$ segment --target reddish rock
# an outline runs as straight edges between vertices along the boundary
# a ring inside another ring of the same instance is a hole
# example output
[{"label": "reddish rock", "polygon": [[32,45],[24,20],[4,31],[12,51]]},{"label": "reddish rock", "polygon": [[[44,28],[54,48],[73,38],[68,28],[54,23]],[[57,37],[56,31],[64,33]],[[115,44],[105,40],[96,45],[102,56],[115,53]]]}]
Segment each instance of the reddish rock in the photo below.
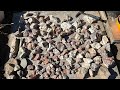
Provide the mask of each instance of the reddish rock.
[{"label": "reddish rock", "polygon": [[40,54],[36,54],[33,60],[40,60]]}]

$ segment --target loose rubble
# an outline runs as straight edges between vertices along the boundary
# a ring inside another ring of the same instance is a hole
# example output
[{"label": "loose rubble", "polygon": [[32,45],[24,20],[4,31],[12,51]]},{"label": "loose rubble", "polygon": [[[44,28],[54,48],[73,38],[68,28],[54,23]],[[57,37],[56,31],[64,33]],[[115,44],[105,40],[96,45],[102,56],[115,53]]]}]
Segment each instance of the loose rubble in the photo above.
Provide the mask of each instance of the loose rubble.
[{"label": "loose rubble", "polygon": [[[110,52],[110,44],[107,35],[102,35],[102,31],[101,30],[97,28],[96,24],[92,24],[92,22],[96,20],[95,19],[85,15],[82,20],[77,20],[73,22],[71,22],[73,17],[67,16],[66,20],[62,21],[59,18],[52,15],[41,15],[35,12],[29,11],[30,12],[26,12],[23,16],[24,21],[25,20],[27,27],[22,31],[18,32],[19,35],[21,33],[22,36],[16,36],[16,38],[19,38],[20,42],[18,53],[15,58],[11,56],[4,68],[5,72],[5,77],[8,79],[12,79],[16,78],[23,79],[71,79],[75,78],[80,79],[85,79],[88,73],[90,77],[95,77],[94,72],[98,72],[98,73],[101,77],[102,78],[106,78],[107,80],[110,75],[110,72],[106,70],[114,63],[114,59],[112,56],[108,56],[108,52]],[[101,40],[100,41],[100,37],[97,36],[101,36]],[[87,24],[83,23],[86,22]],[[13,61],[10,60],[12,59]],[[15,75],[17,74],[18,76]]]}]

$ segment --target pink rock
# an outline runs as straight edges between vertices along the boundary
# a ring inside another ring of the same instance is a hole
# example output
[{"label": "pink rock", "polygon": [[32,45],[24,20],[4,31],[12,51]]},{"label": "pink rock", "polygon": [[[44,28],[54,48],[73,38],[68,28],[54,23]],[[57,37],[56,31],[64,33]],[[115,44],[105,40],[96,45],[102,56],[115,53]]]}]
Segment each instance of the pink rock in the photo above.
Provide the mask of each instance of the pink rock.
[{"label": "pink rock", "polygon": [[36,55],[33,60],[40,60],[40,54],[36,54]]}]

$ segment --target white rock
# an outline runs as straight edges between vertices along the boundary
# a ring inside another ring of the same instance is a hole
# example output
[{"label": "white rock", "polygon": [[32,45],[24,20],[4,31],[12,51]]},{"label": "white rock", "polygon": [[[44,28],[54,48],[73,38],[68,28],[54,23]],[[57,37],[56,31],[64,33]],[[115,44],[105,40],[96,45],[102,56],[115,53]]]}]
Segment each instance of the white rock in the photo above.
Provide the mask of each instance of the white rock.
[{"label": "white rock", "polygon": [[79,53],[76,57],[77,58],[83,58],[83,55]]},{"label": "white rock", "polygon": [[110,52],[111,51],[110,44],[111,43],[107,43],[105,46],[105,49]]},{"label": "white rock", "polygon": [[91,48],[88,50],[90,54],[92,57],[96,55],[96,50],[93,48]]},{"label": "white rock", "polygon": [[96,43],[95,48],[98,49],[101,47],[100,43]]},{"label": "white rock", "polygon": [[89,58],[83,58],[83,61],[86,63],[91,64],[89,63],[93,62],[93,60]]},{"label": "white rock", "polygon": [[92,71],[97,71],[100,65],[95,63],[92,63],[90,67]]},{"label": "white rock", "polygon": [[49,15],[50,19],[50,21],[54,22],[55,23],[59,23],[58,19],[57,18],[57,17],[52,16],[54,15]]},{"label": "white rock", "polygon": [[109,70],[105,67],[101,66],[98,72],[99,77],[102,79],[108,79],[111,74],[110,74]]},{"label": "white rock", "polygon": [[77,40],[81,39],[80,38],[80,34],[76,33],[75,38]]},{"label": "white rock", "polygon": [[56,54],[60,54],[59,50],[55,49],[53,49],[53,53]]},{"label": "white rock", "polygon": [[80,33],[81,29],[79,28],[75,30],[77,31],[75,32]]},{"label": "white rock", "polygon": [[30,29],[37,29],[38,28],[38,24],[37,23],[33,23],[30,25]]},{"label": "white rock", "polygon": [[21,61],[20,65],[24,68],[26,68],[27,64],[27,60],[24,58],[25,59],[21,59]]},{"label": "white rock", "polygon": [[93,59],[96,64],[100,64],[102,62],[101,57],[102,56],[97,56],[94,58]]},{"label": "white rock", "polygon": [[89,74],[92,78],[93,76],[93,72],[90,68],[89,70]]},{"label": "white rock", "polygon": [[40,25],[39,29],[42,31],[47,31],[47,27],[46,23],[40,23]]},{"label": "white rock", "polygon": [[77,30],[78,26],[78,22],[76,21],[72,24]]},{"label": "white rock", "polygon": [[84,68],[89,69],[90,68],[90,64],[88,63],[81,63],[81,66]]},{"label": "white rock", "polygon": [[35,23],[35,19],[32,17],[31,16],[28,20],[29,23],[32,24],[30,23]]},{"label": "white rock", "polygon": [[103,45],[107,44],[109,40],[108,40],[107,36],[103,36],[102,39],[102,41]]},{"label": "white rock", "polygon": [[95,31],[95,29],[91,24],[91,26],[88,30],[92,33],[96,32]]},{"label": "white rock", "polygon": [[38,36],[37,39],[38,43],[39,42],[43,41],[41,36]]},{"label": "white rock", "polygon": [[14,70],[15,71],[19,70],[20,68],[20,66],[19,65],[15,65]]},{"label": "white rock", "polygon": [[84,20],[89,23],[91,24],[94,20],[95,22],[95,19],[87,15],[84,15],[83,17],[83,21]]},{"label": "white rock", "polygon": [[66,60],[71,66],[73,59],[72,58],[66,58]]},{"label": "white rock", "polygon": [[61,24],[61,28],[65,31],[66,29],[70,29],[72,25],[70,23],[64,22]]}]

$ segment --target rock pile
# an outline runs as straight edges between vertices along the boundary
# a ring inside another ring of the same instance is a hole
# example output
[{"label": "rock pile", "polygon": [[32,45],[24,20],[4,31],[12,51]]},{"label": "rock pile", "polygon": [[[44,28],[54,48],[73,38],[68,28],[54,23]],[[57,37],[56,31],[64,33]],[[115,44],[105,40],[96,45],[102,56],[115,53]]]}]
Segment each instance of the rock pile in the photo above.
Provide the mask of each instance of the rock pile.
[{"label": "rock pile", "polygon": [[[89,20],[88,16],[86,16],[81,19],[78,16],[74,22],[72,19],[72,17],[68,16],[65,20],[61,21],[59,18],[52,15],[42,15],[39,13],[30,11],[25,13],[22,17],[23,21],[25,24],[25,28],[23,31],[21,28],[15,33],[14,34],[16,38],[16,40],[20,40],[18,52],[17,53],[11,52],[10,56],[10,60],[6,63],[5,68],[5,77],[8,79],[13,79],[17,78],[22,79],[69,79],[77,78],[75,79],[83,79],[87,77],[85,76],[94,77],[96,72],[97,72],[103,75],[105,71],[106,70],[98,69],[104,66],[106,69],[113,65],[114,61],[112,56],[110,56],[111,51],[110,48],[110,43],[108,37],[102,33],[97,23],[92,23],[94,19],[90,18]],[[109,74],[102,76],[105,78],[107,78],[111,75]]]}]

